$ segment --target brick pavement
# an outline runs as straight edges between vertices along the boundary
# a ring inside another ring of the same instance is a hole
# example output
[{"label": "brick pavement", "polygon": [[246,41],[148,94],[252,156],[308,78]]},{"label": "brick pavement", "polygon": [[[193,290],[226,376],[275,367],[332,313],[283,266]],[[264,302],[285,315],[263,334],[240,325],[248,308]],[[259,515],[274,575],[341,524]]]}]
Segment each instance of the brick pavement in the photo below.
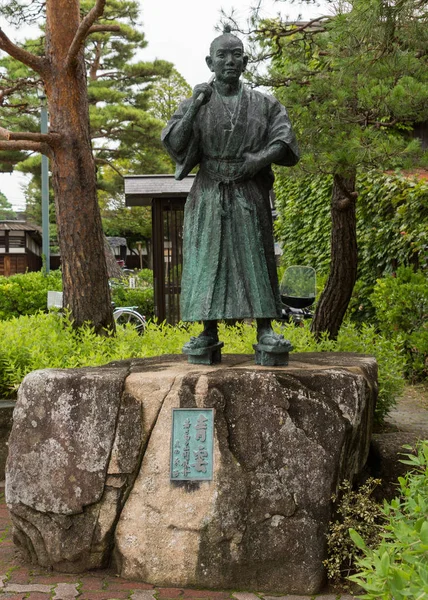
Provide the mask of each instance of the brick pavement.
[{"label": "brick pavement", "polygon": [[312,600],[349,600],[353,597],[347,595],[325,594],[314,596],[281,595],[277,597],[249,592],[219,591],[155,587],[147,583],[122,579],[109,570],[94,571],[76,575],[54,572],[25,562],[12,542],[11,523],[4,498],[3,486],[0,482],[0,600],[137,600]]}]

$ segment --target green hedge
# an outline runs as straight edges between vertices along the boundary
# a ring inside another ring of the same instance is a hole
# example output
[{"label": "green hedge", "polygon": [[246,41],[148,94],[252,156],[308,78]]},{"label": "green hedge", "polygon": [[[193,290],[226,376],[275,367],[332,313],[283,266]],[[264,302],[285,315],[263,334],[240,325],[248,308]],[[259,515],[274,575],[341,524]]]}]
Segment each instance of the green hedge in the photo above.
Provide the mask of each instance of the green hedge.
[{"label": "green hedge", "polygon": [[425,380],[428,376],[428,279],[425,273],[415,272],[410,268],[400,267],[397,271],[395,277],[390,276],[377,281],[371,296],[371,301],[376,311],[376,319],[378,328],[384,336],[394,341],[397,347],[403,349],[406,360],[406,376],[413,381]]},{"label": "green hedge", "polygon": [[[373,173],[358,174],[357,185],[358,195],[357,206],[357,236],[359,252],[358,280],[350,307],[354,317],[359,323],[373,319],[373,308],[370,301],[370,295],[378,278],[391,274],[399,265],[415,267],[428,273],[428,182],[417,181],[395,175],[385,175]],[[275,225],[277,236],[283,247],[283,263],[288,266],[294,264],[310,265],[315,268],[320,276],[328,274],[330,259],[330,204],[332,188],[332,178],[327,176],[298,178],[279,174],[276,179],[275,190],[277,201],[278,218]]]},{"label": "green hedge", "polygon": [[0,276],[0,320],[8,319],[25,315],[30,315],[42,310],[47,310],[47,292],[50,290],[62,290],[61,271],[53,271],[46,275],[40,271],[14,275],[8,277]]},{"label": "green hedge", "polygon": [[[0,276],[0,320],[5,320],[21,316],[35,314],[40,311],[47,312],[47,294],[48,290],[57,291],[62,291],[62,282],[61,271],[51,271],[48,276],[41,271],[15,275],[8,277]],[[136,306],[138,311],[148,318],[152,318],[154,314],[153,275],[151,270],[146,269],[135,274],[137,288],[129,288],[127,277],[112,286],[111,294],[116,306]]]},{"label": "green hedge", "polygon": [[[132,328],[118,328],[117,335],[109,337],[97,336],[89,326],[76,330],[71,326],[67,318],[55,313],[46,314],[40,313],[33,316],[26,316],[0,322],[0,397],[14,397],[23,377],[31,371],[43,368],[64,368],[99,365],[112,361],[135,357],[146,357],[172,353],[180,353],[183,345],[191,335],[198,335],[202,329],[199,324],[171,326],[163,324],[149,323],[143,336],[139,336]],[[379,399],[376,412],[377,418],[380,422],[394,404],[403,387],[402,373],[404,361],[392,342],[376,334],[373,327],[366,326],[359,332],[354,325],[347,325],[342,328],[336,341],[324,339],[317,343],[307,327],[297,328],[290,325],[282,326],[277,323],[276,328],[291,340],[296,352],[332,351],[359,352],[375,355],[379,364]],[[245,353],[252,354],[255,341],[255,328],[250,325],[231,327],[220,324],[220,336],[225,345],[224,352],[229,353]]]},{"label": "green hedge", "polygon": [[111,290],[112,301],[114,302],[116,307],[123,306],[134,306],[139,313],[143,315],[148,319],[152,319],[154,315],[154,293],[153,288],[131,288],[121,285],[115,285]]}]

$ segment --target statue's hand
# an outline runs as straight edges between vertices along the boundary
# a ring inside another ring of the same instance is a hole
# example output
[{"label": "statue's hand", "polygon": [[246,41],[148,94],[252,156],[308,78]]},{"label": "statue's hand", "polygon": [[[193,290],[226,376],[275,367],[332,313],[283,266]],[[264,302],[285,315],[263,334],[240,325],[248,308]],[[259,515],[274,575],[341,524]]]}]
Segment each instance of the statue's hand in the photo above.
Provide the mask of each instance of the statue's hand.
[{"label": "statue's hand", "polygon": [[[198,101],[198,104],[202,105],[207,103],[210,100],[213,90],[212,86],[208,83],[202,83],[195,86],[193,90],[193,101]],[[198,99],[202,93],[203,98],[202,102]]]},{"label": "statue's hand", "polygon": [[256,153],[247,153],[243,155],[244,161],[242,165],[240,175],[237,181],[242,181],[250,179],[256,175],[264,165],[261,163],[260,156]]}]

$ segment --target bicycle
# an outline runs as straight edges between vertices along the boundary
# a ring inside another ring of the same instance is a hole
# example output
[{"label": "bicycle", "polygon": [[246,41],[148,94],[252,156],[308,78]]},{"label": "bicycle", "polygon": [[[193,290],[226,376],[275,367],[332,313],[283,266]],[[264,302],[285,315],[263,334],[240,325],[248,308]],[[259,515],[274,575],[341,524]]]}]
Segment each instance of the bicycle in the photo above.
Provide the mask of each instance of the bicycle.
[{"label": "bicycle", "polygon": [[[131,324],[141,336],[143,334],[147,323],[145,316],[140,314],[136,309],[139,308],[135,306],[121,307],[116,307],[114,303],[112,303],[113,313],[113,317],[116,323],[116,324],[123,325]],[[56,291],[48,291],[47,304],[48,309],[58,309],[61,311],[63,307],[63,293]]]},{"label": "bicycle", "polygon": [[136,330],[141,336],[144,332],[147,322],[145,316],[140,314],[136,309],[136,306],[122,307],[115,307],[113,304],[113,317],[115,320],[116,324],[123,325],[131,324]]}]

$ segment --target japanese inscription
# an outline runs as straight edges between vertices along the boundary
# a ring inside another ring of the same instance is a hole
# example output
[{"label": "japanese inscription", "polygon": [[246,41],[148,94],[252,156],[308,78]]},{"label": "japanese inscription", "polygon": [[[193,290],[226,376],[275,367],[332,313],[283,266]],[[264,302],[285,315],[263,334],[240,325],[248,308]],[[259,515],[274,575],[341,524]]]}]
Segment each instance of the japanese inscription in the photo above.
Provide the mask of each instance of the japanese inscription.
[{"label": "japanese inscription", "polygon": [[170,476],[171,480],[212,480],[213,474],[213,423],[214,409],[184,409],[174,408],[173,412],[171,446],[171,459]]}]

